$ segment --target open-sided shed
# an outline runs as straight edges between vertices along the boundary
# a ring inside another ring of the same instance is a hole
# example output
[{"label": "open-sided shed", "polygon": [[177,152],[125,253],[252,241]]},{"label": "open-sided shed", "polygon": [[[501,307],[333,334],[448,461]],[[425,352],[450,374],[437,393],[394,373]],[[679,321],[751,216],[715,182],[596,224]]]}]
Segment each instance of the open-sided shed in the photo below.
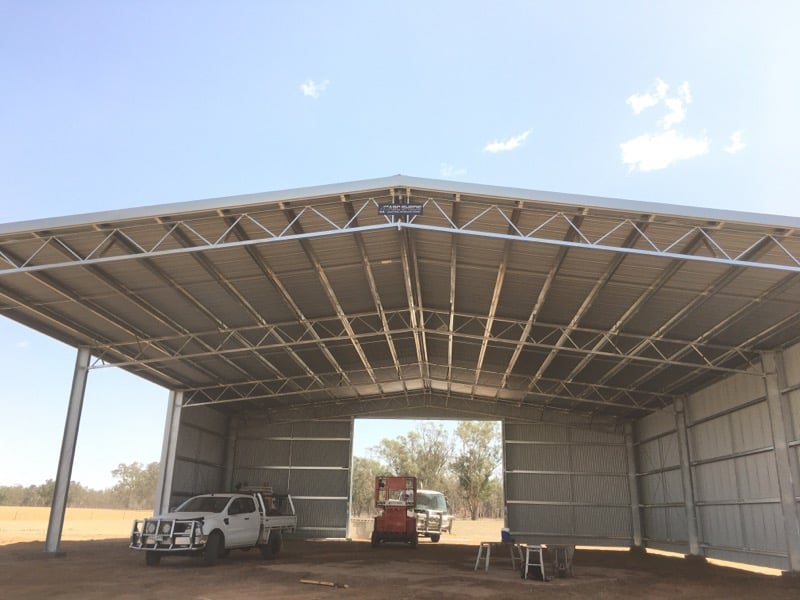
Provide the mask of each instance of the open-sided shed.
[{"label": "open-sided shed", "polygon": [[265,480],[296,497],[302,533],[343,537],[347,532],[352,423],[355,416],[502,420],[507,523],[519,540],[652,547],[800,571],[800,469],[800,219],[588,197],[394,176],[384,179],[0,225],[0,308],[2,314],[79,349],[46,551],[58,546],[85,379],[92,368],[120,367],[171,390],[157,503],[161,509],[188,494]]}]

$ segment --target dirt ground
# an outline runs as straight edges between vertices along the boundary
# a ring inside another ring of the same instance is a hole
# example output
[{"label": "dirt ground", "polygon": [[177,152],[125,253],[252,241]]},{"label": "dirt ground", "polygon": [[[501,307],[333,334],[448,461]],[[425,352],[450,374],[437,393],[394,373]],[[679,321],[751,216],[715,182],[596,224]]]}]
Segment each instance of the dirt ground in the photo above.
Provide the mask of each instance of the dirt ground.
[{"label": "dirt ground", "polygon": [[[214,567],[204,567],[196,559],[175,557],[163,560],[160,567],[145,567],[143,554],[128,549],[126,538],[61,542],[59,558],[44,554],[44,540],[11,542],[0,537],[0,597],[16,600],[33,599],[93,600],[178,597],[188,600],[224,600],[246,598],[374,600],[378,598],[428,600],[471,598],[512,600],[526,598],[646,598],[660,600],[679,598],[795,600],[800,597],[800,577],[779,577],[749,573],[695,561],[649,554],[578,549],[574,558],[574,577],[546,581],[523,581],[505,554],[494,554],[488,571],[474,569],[479,541],[499,538],[500,521],[456,522],[453,535],[444,535],[438,545],[424,539],[416,549],[395,543],[373,549],[367,540],[342,541],[286,539],[283,552],[274,560],[264,561],[258,552],[235,552]],[[300,580],[325,581],[343,586],[333,587],[304,583]]]}]

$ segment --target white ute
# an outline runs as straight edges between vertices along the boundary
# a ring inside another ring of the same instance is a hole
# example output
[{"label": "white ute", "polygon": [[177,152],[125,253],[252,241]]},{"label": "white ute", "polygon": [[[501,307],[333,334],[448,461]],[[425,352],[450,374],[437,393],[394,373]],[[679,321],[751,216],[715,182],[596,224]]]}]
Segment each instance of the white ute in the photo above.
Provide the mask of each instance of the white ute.
[{"label": "white ute", "polygon": [[205,494],[190,498],[170,513],[134,521],[131,535],[130,548],[144,552],[147,566],[157,566],[163,556],[188,555],[200,555],[206,565],[214,565],[219,557],[234,549],[259,548],[264,558],[272,558],[282,550],[283,533],[295,531],[297,521],[292,498],[287,495],[275,495],[267,488],[247,492]]},{"label": "white ute", "polygon": [[443,493],[437,491],[421,489],[417,491],[416,505],[415,509],[418,535],[422,537],[429,537],[432,542],[439,542],[442,532],[452,533],[452,517],[447,499]]}]

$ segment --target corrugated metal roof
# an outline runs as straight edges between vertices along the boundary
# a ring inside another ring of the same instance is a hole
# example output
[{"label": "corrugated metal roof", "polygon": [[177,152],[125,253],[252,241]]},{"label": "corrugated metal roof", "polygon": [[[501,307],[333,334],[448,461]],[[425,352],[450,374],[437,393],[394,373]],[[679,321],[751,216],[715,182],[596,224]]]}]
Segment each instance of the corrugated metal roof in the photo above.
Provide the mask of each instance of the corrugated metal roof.
[{"label": "corrugated metal roof", "polygon": [[[395,176],[376,180],[0,225],[0,313],[74,346],[90,346],[98,364],[115,364],[183,394],[187,405],[211,403],[225,410],[267,410],[275,420],[360,414],[451,414],[524,419],[571,412],[592,419],[627,419],[642,416],[729,373],[749,370],[760,350],[780,348],[800,340],[800,219],[652,204]],[[401,216],[380,215],[379,204],[404,205]]]}]

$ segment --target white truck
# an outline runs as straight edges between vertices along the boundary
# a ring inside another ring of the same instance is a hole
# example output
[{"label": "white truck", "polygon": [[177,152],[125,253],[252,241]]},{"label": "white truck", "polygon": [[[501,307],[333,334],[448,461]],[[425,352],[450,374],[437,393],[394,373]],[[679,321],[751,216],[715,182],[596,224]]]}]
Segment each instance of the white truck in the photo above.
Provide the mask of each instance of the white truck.
[{"label": "white truck", "polygon": [[418,536],[429,537],[432,542],[439,542],[442,532],[452,533],[452,516],[449,509],[449,504],[446,497],[440,492],[432,490],[417,490],[416,504],[415,509]]},{"label": "white truck", "polygon": [[227,555],[230,550],[258,548],[264,558],[273,558],[281,551],[284,533],[294,532],[297,520],[293,503],[290,495],[276,495],[268,488],[230,493],[217,493],[200,495],[190,498],[171,512],[146,519],[134,521],[131,534],[130,548],[144,552],[147,566],[156,566],[164,556],[199,555],[206,565],[215,565],[220,556]]}]

